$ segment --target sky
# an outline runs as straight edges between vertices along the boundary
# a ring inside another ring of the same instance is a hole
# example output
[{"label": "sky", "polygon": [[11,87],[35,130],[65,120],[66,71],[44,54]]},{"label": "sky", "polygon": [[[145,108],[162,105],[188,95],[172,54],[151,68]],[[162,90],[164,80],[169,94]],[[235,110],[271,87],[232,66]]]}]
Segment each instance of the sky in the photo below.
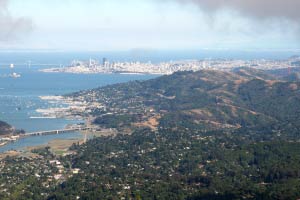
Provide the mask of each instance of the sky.
[{"label": "sky", "polygon": [[201,49],[300,49],[300,15],[298,11],[300,4],[299,0],[185,0],[53,0],[49,1],[43,0],[0,0],[0,49],[58,50],[69,50],[80,51],[84,50],[99,51],[119,51],[137,49],[188,50]]}]

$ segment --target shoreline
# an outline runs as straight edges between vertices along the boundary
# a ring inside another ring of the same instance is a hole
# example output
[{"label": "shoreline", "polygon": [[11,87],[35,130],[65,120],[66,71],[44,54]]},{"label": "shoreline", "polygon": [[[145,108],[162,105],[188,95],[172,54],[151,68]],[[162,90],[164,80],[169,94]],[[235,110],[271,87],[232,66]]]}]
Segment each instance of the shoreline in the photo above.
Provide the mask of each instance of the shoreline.
[{"label": "shoreline", "polygon": [[[69,154],[73,152],[72,151],[68,149],[75,143],[77,143],[82,144],[95,137],[109,136],[113,136],[117,134],[117,131],[113,129],[102,129],[104,130],[93,132],[85,132],[81,131],[76,133],[80,133],[82,137],[80,138],[57,138],[49,140],[46,144],[42,144],[38,145],[24,147],[19,150],[8,150],[0,153],[0,160],[6,157],[7,156],[36,156],[36,154],[31,152],[32,150],[37,149],[48,147],[50,147],[51,151],[55,154],[64,156]],[[35,136],[31,136],[29,137],[33,137]]]},{"label": "shoreline", "polygon": [[58,68],[50,68],[48,69],[42,69],[38,70],[39,72],[46,73],[57,73],[74,74],[83,74],[87,75],[98,74],[112,74],[129,75],[167,75],[172,73],[168,73],[152,72],[119,72],[100,72],[82,71],[78,72],[74,71],[54,71]]},{"label": "shoreline", "polygon": [[[80,134],[81,135],[77,137],[76,135],[75,136],[74,138],[67,138],[69,137],[62,138],[48,138],[47,140],[43,141],[38,141],[38,144],[28,144],[28,146],[24,145],[25,146],[19,146],[14,149],[9,149],[5,150],[2,152],[0,152],[0,155],[5,154],[10,151],[22,153],[31,152],[27,150],[30,149],[35,149],[43,147],[49,146],[49,143],[54,140],[71,141],[83,141],[84,139],[84,134],[81,132],[79,131],[75,131],[70,133],[73,135],[74,134]],[[0,146],[0,148],[5,146],[19,141],[20,140],[28,138],[41,137],[45,137],[50,135],[33,136],[33,135],[31,136],[20,136],[18,140],[5,142],[7,143],[6,144],[2,146]],[[50,134],[53,135],[58,135],[56,134]],[[63,132],[62,134],[64,134]],[[61,135],[60,133],[59,135]],[[55,144],[54,142],[53,144]]]},{"label": "shoreline", "polygon": [[[25,101],[26,105],[24,104],[24,109],[22,108],[21,112],[26,112],[26,116],[23,118],[30,121],[29,126],[35,128],[25,131],[31,132],[47,130],[48,127],[47,124],[49,120],[49,129],[59,129],[71,124],[84,126],[84,124],[90,126],[88,117],[85,113],[85,111],[90,112],[90,109],[96,107],[102,107],[96,103],[89,105],[85,103],[75,99],[66,96],[60,95],[62,93],[59,92],[55,95],[49,94],[46,90],[45,92],[34,94],[34,102],[36,98],[46,102],[46,104],[35,104],[40,106],[35,107],[30,104],[33,102]],[[0,155],[5,154],[3,153],[9,151],[12,149],[23,149],[23,146],[29,146],[33,144],[42,144],[45,142],[50,142],[54,137],[49,137],[41,139],[36,139],[30,143],[31,138],[28,140],[23,140],[21,134],[20,136],[21,142],[16,141],[18,144],[11,144],[11,142],[1,141],[0,144],[1,151]],[[10,93],[8,94],[14,97],[18,97],[19,93],[11,95]],[[134,73],[137,75],[146,75],[141,73]],[[124,73],[124,76],[128,75],[132,73]],[[0,89],[5,90],[5,87],[0,87]],[[32,106],[30,109],[26,106]],[[69,136],[60,136],[66,138]],[[112,81],[117,83],[120,81]],[[38,125],[41,121],[41,126]],[[106,72],[101,74],[107,74]],[[133,77],[128,79],[134,79]],[[81,91],[79,89],[75,91]],[[18,84],[22,84],[22,82]],[[104,85],[107,83],[103,83]],[[56,123],[57,125],[53,124]]]},{"label": "shoreline", "polygon": [[77,101],[77,102],[74,101],[70,98],[59,95],[55,96],[55,95],[51,96],[39,96],[40,100],[46,101],[51,105],[51,104],[56,106],[48,106],[50,107],[48,108],[43,109],[39,108],[35,110],[37,114],[42,115],[40,116],[32,116],[29,118],[53,119],[60,119],[85,121],[86,119],[82,116],[74,113],[79,113],[83,112],[87,105],[85,103]]},{"label": "shoreline", "polygon": [[[72,111],[76,110],[75,108],[81,107],[82,105],[79,106],[74,102],[69,99],[62,96],[58,96],[54,95],[52,96],[48,95],[50,96],[38,96],[41,100],[46,101],[49,103],[49,108],[45,109],[41,109],[39,108],[35,110],[36,114],[33,116],[29,116],[29,119],[65,119],[66,121],[63,129],[77,128],[81,128],[82,126],[86,124],[86,120],[83,116],[74,115]],[[15,136],[11,135],[7,135],[7,138],[4,137],[0,144],[0,148],[5,148],[12,143],[16,142],[22,139],[29,137],[35,137],[33,136],[28,136],[21,134]],[[7,150],[0,153],[0,154],[4,154],[6,152],[11,150]],[[44,132],[44,130],[35,131],[38,133],[39,132]],[[67,121],[69,120],[73,120],[73,122],[69,123]],[[57,106],[53,107],[52,104]],[[82,140],[82,138],[79,139]],[[73,131],[76,132],[78,131]],[[53,135],[55,134],[50,134]],[[50,139],[49,142],[51,141]],[[24,149],[26,148],[25,146]]]}]

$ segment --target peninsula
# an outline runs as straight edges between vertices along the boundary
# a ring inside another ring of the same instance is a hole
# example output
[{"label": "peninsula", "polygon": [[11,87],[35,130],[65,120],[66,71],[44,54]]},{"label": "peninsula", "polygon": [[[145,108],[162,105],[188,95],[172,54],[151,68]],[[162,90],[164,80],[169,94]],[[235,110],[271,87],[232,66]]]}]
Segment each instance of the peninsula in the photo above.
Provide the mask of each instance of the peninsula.
[{"label": "peninsula", "polygon": [[65,67],[63,66],[55,68],[41,69],[40,71],[48,73],[74,73],[81,74],[104,73],[118,73],[151,74],[171,74],[178,71],[196,71],[208,69],[211,70],[218,70],[229,71],[235,68],[245,67],[249,67],[257,69],[266,70],[277,69],[292,68],[300,66],[300,56],[293,56],[288,59],[284,60],[268,60],[264,59],[250,60],[219,59],[188,60],[176,61],[165,62],[159,63],[151,63],[150,61],[146,63],[138,62],[110,62],[104,57],[102,63],[96,60],[92,59],[88,61],[80,61],[76,60],[72,61],[70,65]]}]

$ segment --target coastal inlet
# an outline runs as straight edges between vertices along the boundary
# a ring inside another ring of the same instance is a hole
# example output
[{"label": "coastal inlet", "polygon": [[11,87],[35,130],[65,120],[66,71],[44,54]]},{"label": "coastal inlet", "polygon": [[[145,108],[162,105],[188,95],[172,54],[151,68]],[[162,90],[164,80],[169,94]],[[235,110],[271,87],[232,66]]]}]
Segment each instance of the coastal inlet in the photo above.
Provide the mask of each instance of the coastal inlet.
[{"label": "coastal inlet", "polygon": [[[0,138],[0,147],[9,146],[5,148],[0,148],[0,152],[6,150],[14,149],[15,144],[11,146],[11,144],[28,137],[38,136],[55,135],[59,134],[63,136],[71,133],[77,133],[85,131],[93,132],[100,131],[98,127],[94,126],[87,127],[84,122],[83,117],[76,114],[86,110],[85,102],[75,102],[61,96],[40,96],[39,98],[44,101],[47,101],[51,106],[47,109],[37,109],[36,111],[37,115],[29,117],[32,119],[56,119],[61,118],[69,120],[73,122],[77,122],[78,123],[70,124],[66,125],[63,129],[48,130],[29,132],[23,134],[15,135],[5,135]],[[83,138],[82,134],[78,135],[77,134],[74,136],[80,136],[74,138]],[[56,107],[50,107],[52,106],[58,106]],[[18,146],[23,146],[22,144]]]}]

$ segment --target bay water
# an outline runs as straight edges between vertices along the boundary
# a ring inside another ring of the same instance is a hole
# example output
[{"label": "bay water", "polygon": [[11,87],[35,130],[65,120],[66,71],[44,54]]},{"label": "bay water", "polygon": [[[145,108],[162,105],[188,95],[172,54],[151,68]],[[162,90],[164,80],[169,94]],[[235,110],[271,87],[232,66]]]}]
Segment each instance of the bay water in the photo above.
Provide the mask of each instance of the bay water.
[{"label": "bay water", "polygon": [[[46,109],[52,107],[61,107],[66,105],[55,105],[39,98],[41,96],[63,95],[82,90],[90,89],[107,85],[135,80],[145,80],[157,77],[157,75],[145,75],[123,74],[78,74],[56,73],[45,73],[37,71],[43,67],[31,66],[30,68],[25,64],[23,65],[19,65],[12,68],[6,65],[0,66],[0,120],[8,123],[18,129],[23,129],[27,132],[43,131],[50,130],[63,129],[66,125],[71,124],[79,123],[83,121],[76,120],[41,118],[40,114],[35,111],[38,109]],[[57,139],[74,139],[84,137],[79,133],[65,133],[57,135],[35,136],[21,139],[16,142],[0,147],[0,153],[9,150],[21,150],[30,146],[37,146],[47,144],[50,140]],[[13,78],[8,75],[15,73],[22,75],[18,78]]]},{"label": "bay water", "polygon": [[[40,116],[35,109],[46,109],[52,107],[65,106],[63,105],[54,105],[40,99],[39,96],[63,95],[81,90],[90,89],[111,84],[126,82],[134,80],[145,80],[157,77],[157,75],[109,74],[76,74],[54,73],[45,73],[39,72],[39,69],[53,67],[66,66],[73,60],[87,60],[90,58],[101,61],[104,57],[111,61],[135,61],[146,62],[150,61],[154,63],[165,62],[173,60],[200,59],[263,59],[285,59],[293,55],[299,55],[300,51],[249,51],[221,50],[177,51],[166,51],[144,50],[139,49],[125,52],[66,52],[60,51],[56,52],[40,51],[36,52],[24,51],[0,51],[0,120],[5,121],[18,129],[23,129],[28,132],[62,129],[68,124],[72,124],[82,122],[74,120],[59,119],[31,118]],[[20,150],[30,146],[34,146],[46,144],[51,140],[62,138],[70,139],[83,137],[80,133],[66,133],[58,135],[38,136],[25,138],[13,143],[0,147],[0,153],[9,150]],[[21,78],[13,78],[8,76],[13,73],[21,74]],[[14,64],[14,68],[10,68],[10,64]]]}]

